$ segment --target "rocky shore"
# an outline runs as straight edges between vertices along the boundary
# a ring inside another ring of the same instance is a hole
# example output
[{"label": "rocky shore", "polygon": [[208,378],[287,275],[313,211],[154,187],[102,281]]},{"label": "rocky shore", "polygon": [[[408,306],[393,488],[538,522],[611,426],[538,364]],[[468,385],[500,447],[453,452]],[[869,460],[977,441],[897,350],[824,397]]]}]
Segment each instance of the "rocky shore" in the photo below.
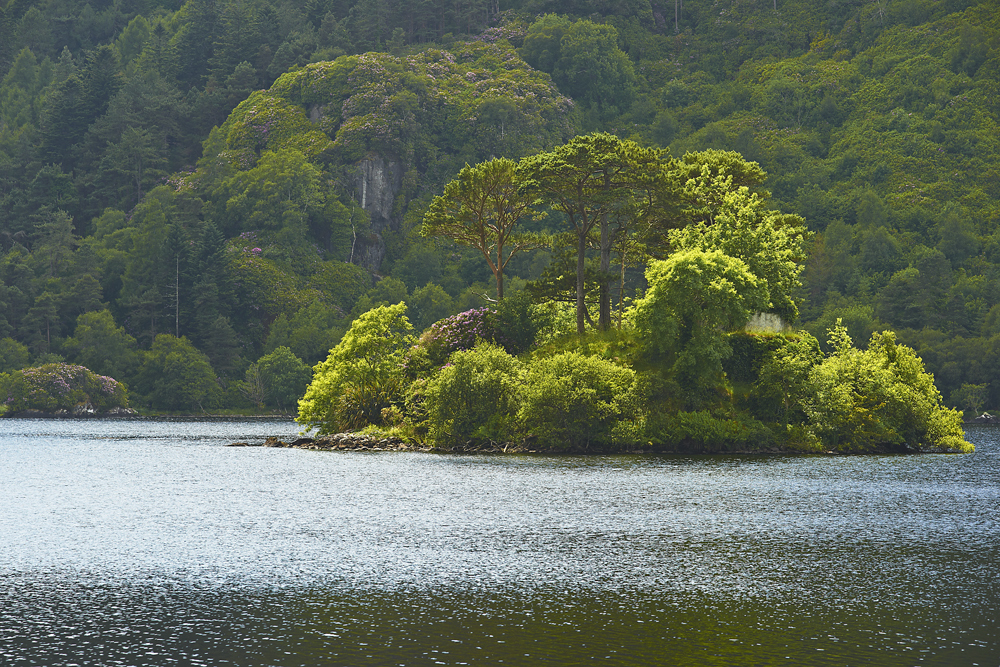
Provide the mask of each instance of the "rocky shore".
[{"label": "rocky shore", "polygon": [[[668,449],[630,448],[609,450],[570,450],[558,452],[543,452],[526,446],[504,445],[496,444],[445,450],[392,437],[385,438],[356,433],[340,433],[316,438],[302,437],[284,440],[277,436],[271,436],[262,442],[232,442],[226,447],[265,447],[292,448],[323,451],[397,451],[495,454],[499,453],[520,454],[534,454],[538,453],[572,455],[637,454],[694,454],[765,455],[804,454],[799,450],[775,447],[758,450],[719,451],[697,446]],[[834,454],[834,452],[808,452],[813,453]]]},{"label": "rocky shore", "polygon": [[94,417],[98,418],[121,417],[128,418],[139,417],[139,413],[132,408],[114,407],[107,411],[99,412],[89,402],[76,406],[71,409],[61,409],[50,411],[31,409],[22,410],[7,416],[19,418],[81,418]]},{"label": "rocky shore", "polygon": [[226,445],[232,447],[252,447],[256,446],[290,448],[327,451],[341,450],[366,451],[431,451],[428,447],[408,443],[398,438],[382,438],[356,433],[342,433],[317,438],[301,437],[291,440],[282,440],[276,436],[268,437],[263,443],[236,442]]},{"label": "rocky shore", "polygon": [[1000,418],[989,413],[985,412],[983,414],[970,420],[965,421],[965,424],[988,425],[1000,425]]}]

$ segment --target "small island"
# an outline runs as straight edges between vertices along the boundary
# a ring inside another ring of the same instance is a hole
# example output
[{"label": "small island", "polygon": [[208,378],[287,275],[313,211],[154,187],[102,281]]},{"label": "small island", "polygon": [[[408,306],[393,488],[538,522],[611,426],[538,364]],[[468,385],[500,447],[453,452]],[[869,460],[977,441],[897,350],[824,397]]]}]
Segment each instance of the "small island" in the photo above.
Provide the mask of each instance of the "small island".
[{"label": "small island", "polygon": [[[786,324],[798,317],[799,261],[810,235],[801,218],[770,209],[765,195],[750,189],[764,180],[759,168],[735,153],[712,151],[674,161],[669,155],[608,134],[592,134],[519,161],[496,159],[463,169],[428,206],[421,233],[445,238],[480,252],[496,279],[495,305],[469,310],[436,322],[416,338],[404,303],[375,307],[360,315],[315,371],[299,407],[298,423],[324,434],[358,430],[450,451],[481,450],[568,452],[969,452],[974,447],[964,439],[961,412],[946,407],[922,360],[890,331],[874,332],[861,350],[838,319],[823,342]],[[577,260],[556,267],[564,273],[505,298],[503,269],[515,254],[539,241],[519,225],[542,212],[558,216]],[[645,263],[645,288],[629,304],[619,303],[617,321],[612,321],[610,258],[617,243],[624,276],[627,244]],[[587,271],[587,247],[599,249],[600,272]]]},{"label": "small island", "polygon": [[[376,450],[581,453],[867,453],[972,452],[963,435],[961,413],[943,406],[932,379],[912,350],[895,342],[892,332],[874,334],[866,351],[855,348],[841,325],[830,332],[835,351],[824,356],[817,341],[806,333],[718,332],[716,344],[730,349],[718,366],[714,386],[706,383],[701,394],[671,366],[653,361],[639,330],[565,338],[515,354],[496,342],[496,324],[527,310],[523,301],[509,298],[495,310],[481,309],[449,318],[414,342],[402,305],[378,308],[361,317],[321,366],[300,405],[299,423],[319,434],[286,442],[273,437],[264,445],[326,450]],[[462,339],[475,341],[463,348]]]}]

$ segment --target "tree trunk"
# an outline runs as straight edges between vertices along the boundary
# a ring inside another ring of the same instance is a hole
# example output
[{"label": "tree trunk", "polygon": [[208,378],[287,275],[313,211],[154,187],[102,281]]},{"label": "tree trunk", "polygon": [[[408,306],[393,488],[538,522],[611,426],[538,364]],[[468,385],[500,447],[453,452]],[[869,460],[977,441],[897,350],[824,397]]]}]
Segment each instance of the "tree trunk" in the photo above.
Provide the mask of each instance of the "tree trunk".
[{"label": "tree trunk", "polygon": [[586,240],[587,234],[583,230],[587,228],[584,226],[578,232],[577,284],[577,332],[582,335],[585,330],[585,313],[586,309],[585,298],[585,262]]},{"label": "tree trunk", "polygon": [[605,331],[610,330],[611,320],[610,295],[610,278],[608,274],[610,270],[611,240],[607,212],[602,215],[600,226],[600,270],[602,275],[600,288],[599,316],[598,321],[600,330]]},{"label": "tree trunk", "polygon": [[617,328],[621,331],[622,323],[622,317],[624,294],[624,290],[626,267],[626,246],[624,242],[621,251],[621,267],[619,291],[619,298],[617,322]]},{"label": "tree trunk", "polygon": [[497,288],[497,302],[499,303],[504,297],[504,285],[503,276],[504,266],[502,262],[503,252],[503,246],[498,243],[497,252],[497,258],[495,266],[495,273]]}]

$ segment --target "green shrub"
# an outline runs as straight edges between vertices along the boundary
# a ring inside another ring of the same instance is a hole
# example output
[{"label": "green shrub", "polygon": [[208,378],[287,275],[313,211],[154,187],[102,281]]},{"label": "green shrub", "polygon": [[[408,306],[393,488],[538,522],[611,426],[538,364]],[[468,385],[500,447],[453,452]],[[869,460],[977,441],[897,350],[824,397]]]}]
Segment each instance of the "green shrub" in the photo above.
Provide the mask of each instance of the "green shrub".
[{"label": "green shrub", "polygon": [[471,350],[455,352],[446,366],[426,384],[426,408],[428,416],[429,440],[433,445],[450,448],[459,448],[469,443],[483,442],[508,443],[516,436],[516,420],[524,372],[520,362],[498,346],[487,343],[481,343]]},{"label": "green shrub", "polygon": [[654,419],[648,426],[648,437],[655,448],[677,451],[716,452],[753,450],[766,449],[776,444],[775,434],[763,424],[752,417],[740,414],[730,417],[715,417],[708,411],[696,411],[694,412],[679,412]]},{"label": "green shrub", "polygon": [[328,358],[314,368],[313,379],[299,403],[298,422],[308,429],[315,428],[322,434],[346,430],[357,430],[369,424],[381,425],[383,408],[402,402],[405,388],[404,354],[414,342],[411,325],[405,314],[406,304],[401,303],[391,306],[380,306],[361,315],[355,320],[338,345],[331,350]]},{"label": "green shrub", "polygon": [[519,418],[527,434],[534,437],[541,448],[559,450],[587,450],[591,444],[604,445],[613,443],[613,433],[620,421],[639,418],[639,414],[634,371],[605,360],[568,351],[548,358],[533,360],[528,368]]},{"label": "green shrub", "polygon": [[911,348],[897,344],[893,332],[874,333],[865,351],[854,348],[845,327],[838,323],[830,333],[830,345],[834,352],[811,370],[809,377],[812,395],[805,408],[811,423],[826,446],[839,451],[861,453],[882,449],[969,452],[975,449],[964,439],[960,412],[944,407],[932,376],[924,370],[923,362]]}]

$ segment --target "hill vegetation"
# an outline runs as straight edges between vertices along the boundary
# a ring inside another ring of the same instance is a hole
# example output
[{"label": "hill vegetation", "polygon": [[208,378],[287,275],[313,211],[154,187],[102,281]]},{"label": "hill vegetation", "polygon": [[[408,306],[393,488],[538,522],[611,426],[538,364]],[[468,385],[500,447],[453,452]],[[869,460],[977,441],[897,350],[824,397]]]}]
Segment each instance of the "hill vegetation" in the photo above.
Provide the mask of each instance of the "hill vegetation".
[{"label": "hill vegetation", "polygon": [[[1000,265],[998,152],[1000,25],[990,2],[926,0],[675,3],[623,2],[394,3],[390,0],[97,3],[8,0],[0,12],[0,373],[48,363],[74,362],[127,383],[132,405],[157,410],[289,408],[282,367],[305,389],[301,368],[322,362],[359,316],[378,306],[405,302],[415,336],[443,318],[490,304],[499,281],[480,251],[446,236],[421,234],[425,214],[464,166],[550,153],[576,136],[606,131],[647,151],[667,150],[696,177],[719,151],[738,151],[742,171],[728,171],[762,215],[804,220],[802,244],[791,257],[803,270],[763,307],[818,339],[825,354],[840,354],[826,340],[839,318],[863,349],[883,329],[920,355],[949,405],[969,411],[1000,407]],[[621,235],[572,228],[573,210],[551,199],[521,222],[524,247],[504,265],[506,295],[524,293],[546,308],[545,334],[631,326],[629,307],[651,298],[649,272],[678,248],[694,250],[693,224],[715,219],[713,193],[686,191],[678,180],[670,199],[650,184],[630,184],[630,199],[596,212],[609,231],[639,221]],[[739,401],[738,370],[725,368],[731,403]]]}]

